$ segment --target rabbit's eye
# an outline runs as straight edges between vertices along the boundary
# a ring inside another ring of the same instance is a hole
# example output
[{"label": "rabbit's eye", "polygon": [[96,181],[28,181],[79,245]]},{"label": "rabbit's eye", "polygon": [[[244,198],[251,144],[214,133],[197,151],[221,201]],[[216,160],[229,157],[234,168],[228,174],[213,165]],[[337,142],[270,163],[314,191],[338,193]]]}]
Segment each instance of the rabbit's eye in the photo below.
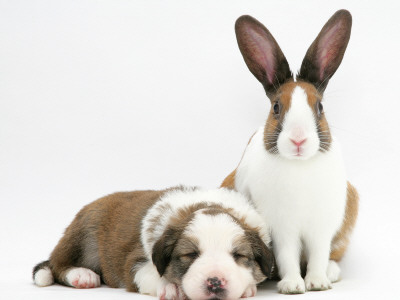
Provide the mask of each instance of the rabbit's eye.
[{"label": "rabbit's eye", "polygon": [[321,102],[318,102],[318,116],[319,114],[320,116],[323,111],[323,106]]},{"label": "rabbit's eye", "polygon": [[274,107],[273,105],[273,110],[275,115],[278,115],[280,111],[280,107],[278,102],[275,102]]}]

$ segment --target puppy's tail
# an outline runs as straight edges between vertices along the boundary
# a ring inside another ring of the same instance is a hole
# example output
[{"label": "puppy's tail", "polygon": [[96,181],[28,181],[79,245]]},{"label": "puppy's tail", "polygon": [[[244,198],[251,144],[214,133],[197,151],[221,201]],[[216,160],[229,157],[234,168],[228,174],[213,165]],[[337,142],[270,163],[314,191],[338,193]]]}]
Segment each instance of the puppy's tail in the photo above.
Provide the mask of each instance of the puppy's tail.
[{"label": "puppy's tail", "polygon": [[34,283],[38,286],[42,287],[52,285],[54,282],[54,277],[50,268],[50,264],[49,260],[42,262],[38,264],[33,268],[33,272],[32,274]]}]

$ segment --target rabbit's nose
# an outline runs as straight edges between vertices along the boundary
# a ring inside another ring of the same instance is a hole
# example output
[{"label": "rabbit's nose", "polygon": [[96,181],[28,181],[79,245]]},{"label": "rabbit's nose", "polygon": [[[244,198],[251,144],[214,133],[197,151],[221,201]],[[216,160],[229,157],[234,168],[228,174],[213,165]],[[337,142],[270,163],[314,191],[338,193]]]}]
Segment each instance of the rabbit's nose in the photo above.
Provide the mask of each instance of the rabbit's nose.
[{"label": "rabbit's nose", "polygon": [[298,140],[290,139],[292,143],[296,145],[298,147],[299,147],[306,142],[307,139]]}]

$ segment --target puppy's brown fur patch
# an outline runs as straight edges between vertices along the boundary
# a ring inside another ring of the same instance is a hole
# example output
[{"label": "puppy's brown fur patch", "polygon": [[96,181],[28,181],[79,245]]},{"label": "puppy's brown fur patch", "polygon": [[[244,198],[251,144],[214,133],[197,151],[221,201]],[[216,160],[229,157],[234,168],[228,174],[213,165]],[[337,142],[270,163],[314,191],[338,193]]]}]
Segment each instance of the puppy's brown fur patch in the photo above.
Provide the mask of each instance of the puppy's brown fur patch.
[{"label": "puppy's brown fur patch", "polygon": [[166,191],[136,191],[130,192],[113,194],[100,199],[86,206],[79,212],[50,256],[50,267],[57,282],[67,284],[65,277],[66,271],[73,267],[81,267],[88,268],[98,273],[106,284],[112,287],[121,287],[120,283],[123,282],[125,287],[131,291],[138,291],[132,280],[134,273],[132,273],[131,267],[146,260],[140,242],[140,230],[131,230],[141,227],[141,221],[146,212]]}]

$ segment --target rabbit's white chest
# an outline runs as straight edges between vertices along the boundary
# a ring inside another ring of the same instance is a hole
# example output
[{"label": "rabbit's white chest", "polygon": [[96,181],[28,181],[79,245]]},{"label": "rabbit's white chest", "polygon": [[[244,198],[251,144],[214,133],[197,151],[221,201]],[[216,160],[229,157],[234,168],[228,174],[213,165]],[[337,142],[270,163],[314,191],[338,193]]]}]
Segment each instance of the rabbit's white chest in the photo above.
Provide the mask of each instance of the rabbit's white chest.
[{"label": "rabbit's white chest", "polygon": [[250,197],[271,228],[274,235],[287,234],[296,234],[303,235],[315,231],[321,231],[333,236],[340,226],[343,220],[346,202],[346,181],[344,168],[339,149],[337,144],[333,142],[330,151],[325,153],[319,153],[314,157],[305,161],[281,158],[266,151],[263,144],[263,132],[261,128],[254,136],[245,153],[237,170],[235,184],[237,189]]}]

